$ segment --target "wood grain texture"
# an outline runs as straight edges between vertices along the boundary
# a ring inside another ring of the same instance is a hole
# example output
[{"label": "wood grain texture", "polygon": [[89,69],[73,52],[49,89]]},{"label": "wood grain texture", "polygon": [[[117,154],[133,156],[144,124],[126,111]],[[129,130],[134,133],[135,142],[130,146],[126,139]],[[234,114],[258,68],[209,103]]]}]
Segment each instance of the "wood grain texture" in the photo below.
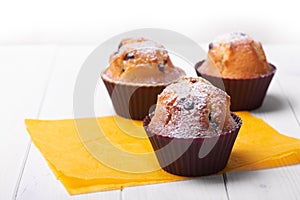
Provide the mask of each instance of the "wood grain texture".
[{"label": "wood grain texture", "polygon": [[149,200],[178,200],[187,199],[191,200],[202,199],[212,199],[210,200],[216,199],[223,200],[227,199],[226,187],[225,189],[222,175],[217,176],[213,176],[196,178],[189,180],[160,184],[149,185],[136,187],[126,188],[122,191],[122,199],[138,200],[142,199]]},{"label": "wood grain texture", "polygon": [[[300,69],[294,69],[295,51],[299,48],[295,46],[268,46],[269,57],[269,61],[273,60],[276,64],[277,68],[276,76],[272,83],[265,100],[263,106],[259,109],[251,112],[263,119],[277,130],[285,135],[293,137],[300,138],[300,129],[298,116],[300,105],[300,93],[295,91],[295,85],[300,82]],[[241,199],[299,199],[300,195],[300,164],[297,165],[264,170],[245,172],[238,172],[228,173],[226,183],[228,190],[228,195],[230,200]]]},{"label": "wood grain texture", "polygon": [[51,63],[54,56],[55,46],[45,46],[37,48],[36,46],[0,46],[0,92],[1,90],[0,107],[1,113],[0,120],[1,124],[0,131],[0,157],[1,161],[0,170],[0,199],[10,199],[14,197],[14,193],[20,179],[20,174],[27,156],[30,140],[25,128],[24,121],[25,117],[37,117],[39,112],[41,103],[51,68]]},{"label": "wood grain texture", "polygon": [[227,184],[228,192],[229,199],[235,200],[236,199],[263,199],[299,199],[299,195],[300,191],[299,187],[300,179],[299,166],[287,166],[289,167],[284,167],[265,170],[252,171],[246,172],[242,172],[228,173],[227,176],[228,180]]},{"label": "wood grain texture", "polygon": [[98,193],[92,193],[80,195],[76,195],[72,196],[68,194],[61,182],[57,179],[49,168],[46,162],[36,147],[33,144],[30,149],[29,155],[27,160],[27,164],[22,179],[18,194],[17,195],[17,199],[36,199],[51,200],[55,199],[62,200],[77,199],[90,200],[97,199],[102,200],[100,199],[107,200],[115,200],[120,198],[120,191],[116,190],[117,191],[110,191]]},{"label": "wood grain texture", "polygon": [[[90,46],[82,46],[78,47],[70,46],[65,47],[60,47],[57,49],[53,72],[49,82],[39,117],[41,119],[50,119],[73,118],[73,92],[75,79],[80,68],[85,59],[94,48]],[[16,194],[17,199],[63,199],[61,200],[70,199],[103,199],[111,200],[120,199],[120,190],[97,193],[93,193],[82,195],[77,195],[73,196],[69,195],[61,183],[56,178],[51,171],[44,159],[34,145],[31,145],[24,171],[17,195]]]}]

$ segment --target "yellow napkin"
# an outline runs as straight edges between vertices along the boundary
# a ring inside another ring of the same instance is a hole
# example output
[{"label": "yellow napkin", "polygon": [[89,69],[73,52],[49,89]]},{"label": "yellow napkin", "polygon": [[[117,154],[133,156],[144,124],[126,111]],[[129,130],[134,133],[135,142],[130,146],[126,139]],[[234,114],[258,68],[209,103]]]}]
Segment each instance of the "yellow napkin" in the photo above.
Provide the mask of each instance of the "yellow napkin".
[{"label": "yellow napkin", "polygon": [[[70,194],[76,194],[116,189],[120,189],[124,187],[131,186],[166,182],[185,179],[187,178],[172,175],[160,169],[154,154],[150,143],[147,138],[140,121],[133,121],[114,116],[93,118],[73,120],[25,120],[26,126],[33,142],[41,152],[51,168],[57,177],[63,184]],[[282,166],[300,163],[300,140],[282,135],[280,134],[262,120],[252,115],[248,112],[238,112],[237,114],[242,118],[243,124],[235,143],[229,160],[227,166],[221,173],[230,171],[253,170]]]}]

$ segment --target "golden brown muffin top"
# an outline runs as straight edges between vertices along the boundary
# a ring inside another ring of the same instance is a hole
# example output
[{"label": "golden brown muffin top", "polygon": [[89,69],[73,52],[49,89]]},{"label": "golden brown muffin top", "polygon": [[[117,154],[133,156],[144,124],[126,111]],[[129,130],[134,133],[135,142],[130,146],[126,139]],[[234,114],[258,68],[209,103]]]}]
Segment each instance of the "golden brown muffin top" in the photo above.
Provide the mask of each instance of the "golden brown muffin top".
[{"label": "golden brown muffin top", "polygon": [[167,86],[159,96],[154,114],[148,127],[149,131],[154,134],[179,138],[194,138],[211,135],[218,135],[235,127],[236,124],[231,116],[230,109],[230,97],[222,90],[214,86],[203,78],[181,78],[179,82]]},{"label": "golden brown muffin top", "polygon": [[221,36],[209,44],[209,50],[207,59],[199,69],[199,72],[205,74],[223,77],[224,78],[252,78],[267,74],[267,73],[271,72],[272,68],[268,63],[262,46],[260,42],[256,41],[251,37],[243,33],[238,33],[234,32]]},{"label": "golden brown muffin top", "polygon": [[186,74],[182,69],[175,67],[171,61],[167,51],[162,45],[150,40],[143,38],[131,38],[129,39],[125,39],[121,41],[119,47],[118,51],[111,55],[110,60],[110,65],[103,73],[103,77],[110,80],[128,83],[147,84],[167,84],[178,80],[182,76]]}]

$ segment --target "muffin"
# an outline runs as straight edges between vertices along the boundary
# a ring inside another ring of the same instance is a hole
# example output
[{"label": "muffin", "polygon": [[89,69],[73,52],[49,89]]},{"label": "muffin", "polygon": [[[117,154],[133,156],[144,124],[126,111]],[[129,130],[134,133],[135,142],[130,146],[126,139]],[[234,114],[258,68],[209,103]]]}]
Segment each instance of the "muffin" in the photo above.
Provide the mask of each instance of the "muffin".
[{"label": "muffin", "polygon": [[216,86],[226,91],[231,97],[231,110],[235,111],[240,110],[251,110],[261,106],[270,83],[275,73],[276,69],[272,64],[268,63],[262,46],[260,42],[255,40],[251,37],[243,33],[235,33],[237,32],[224,35],[216,39],[216,40],[209,44],[209,49],[207,59],[196,64],[195,68],[198,75],[204,77]]},{"label": "muffin", "polygon": [[101,77],[105,84],[112,100],[116,113],[123,117],[139,120],[142,119],[149,114],[149,110],[156,102],[158,94],[169,84],[177,81],[181,77],[185,75],[185,73],[181,68],[175,67],[171,61],[167,51],[162,45],[150,40],[143,38],[131,38],[122,40],[119,45],[118,51],[114,53],[110,56],[110,66],[102,73]]},{"label": "muffin", "polygon": [[230,112],[230,97],[223,91],[202,78],[190,78],[184,77],[179,81],[166,87],[158,97],[157,104],[155,112],[147,116],[144,120],[144,128],[150,140],[161,167],[166,171],[173,174],[184,176],[201,176],[216,173],[222,170],[226,165],[241,124],[241,119],[236,115]]}]

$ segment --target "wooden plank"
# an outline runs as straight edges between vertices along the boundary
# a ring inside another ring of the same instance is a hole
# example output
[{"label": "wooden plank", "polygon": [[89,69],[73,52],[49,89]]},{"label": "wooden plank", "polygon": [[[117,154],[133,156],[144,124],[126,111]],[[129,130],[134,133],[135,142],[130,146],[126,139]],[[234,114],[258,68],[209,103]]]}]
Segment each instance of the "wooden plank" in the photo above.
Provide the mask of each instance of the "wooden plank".
[{"label": "wooden plank", "polygon": [[[270,45],[270,48],[267,49],[270,54],[270,60],[276,64],[277,68],[277,73],[276,75],[279,81],[279,86],[281,89],[281,93],[277,96],[286,96],[285,100],[289,105],[292,110],[296,120],[300,125],[300,93],[298,88],[297,88],[300,82],[299,54],[300,50],[300,45],[294,44],[288,45]],[[297,134],[293,134],[293,136],[299,138],[300,134],[299,130]],[[288,124],[290,123],[285,123]]]},{"label": "wooden plank", "polygon": [[[271,46],[267,47],[270,59],[275,61],[278,68],[278,70],[270,88],[262,108],[261,108],[252,112],[259,116],[281,133],[290,136],[300,138],[300,131],[299,120],[296,118],[300,103],[300,93],[291,89],[296,83],[300,83],[300,78],[296,76],[300,72],[299,68],[296,70],[294,69],[293,56],[296,56],[295,51],[295,46]],[[284,167],[264,170],[234,173],[226,173],[227,178],[226,183],[229,199],[282,199],[299,199],[300,193],[300,164],[297,165]]]},{"label": "wooden plank", "polygon": [[19,174],[26,159],[28,146],[30,140],[24,125],[24,119],[27,117],[36,117],[38,114],[41,100],[42,100],[51,64],[54,54],[55,46],[45,46],[37,48],[34,46],[29,46],[9,45],[0,47],[0,92],[1,90],[0,107],[1,113],[0,120],[1,124],[0,131],[0,157],[1,161],[0,170],[0,199],[11,199],[14,193],[15,187],[19,179]]},{"label": "wooden plank", "polygon": [[226,188],[225,190],[223,178],[222,176],[211,176],[207,177],[194,178],[190,180],[159,184],[149,185],[137,187],[133,187],[125,188],[122,193],[122,199],[127,200],[137,200],[141,199],[150,200],[156,200],[160,199],[169,200],[177,200],[187,199],[191,200],[196,199],[219,199],[217,200],[227,199]]},{"label": "wooden plank", "polygon": [[[58,49],[57,55],[54,64],[54,71],[49,83],[39,118],[44,119],[50,119],[73,118],[73,90],[77,74],[82,64],[94,47],[92,46],[63,46]],[[120,190],[104,192],[70,196],[60,182],[56,179],[47,165],[44,159],[34,146],[32,144],[17,195],[17,199],[94,199],[120,199]]]},{"label": "wooden plank", "polygon": [[70,196],[64,187],[59,180],[56,179],[56,178],[49,168],[45,160],[40,153],[36,147],[33,145],[31,146],[29,154],[20,187],[18,192],[17,199],[35,199],[52,200],[80,199],[82,200],[87,199],[91,200],[96,199],[111,200],[120,199],[120,191],[108,191],[104,192],[76,195]]},{"label": "wooden plank", "polygon": [[263,200],[268,199],[299,199],[300,193],[299,185],[300,183],[300,166],[289,166],[285,167],[265,170],[242,172],[228,173],[227,176],[228,180],[227,184],[228,192],[229,199],[233,200],[244,199],[242,200],[253,199],[259,199]]}]

